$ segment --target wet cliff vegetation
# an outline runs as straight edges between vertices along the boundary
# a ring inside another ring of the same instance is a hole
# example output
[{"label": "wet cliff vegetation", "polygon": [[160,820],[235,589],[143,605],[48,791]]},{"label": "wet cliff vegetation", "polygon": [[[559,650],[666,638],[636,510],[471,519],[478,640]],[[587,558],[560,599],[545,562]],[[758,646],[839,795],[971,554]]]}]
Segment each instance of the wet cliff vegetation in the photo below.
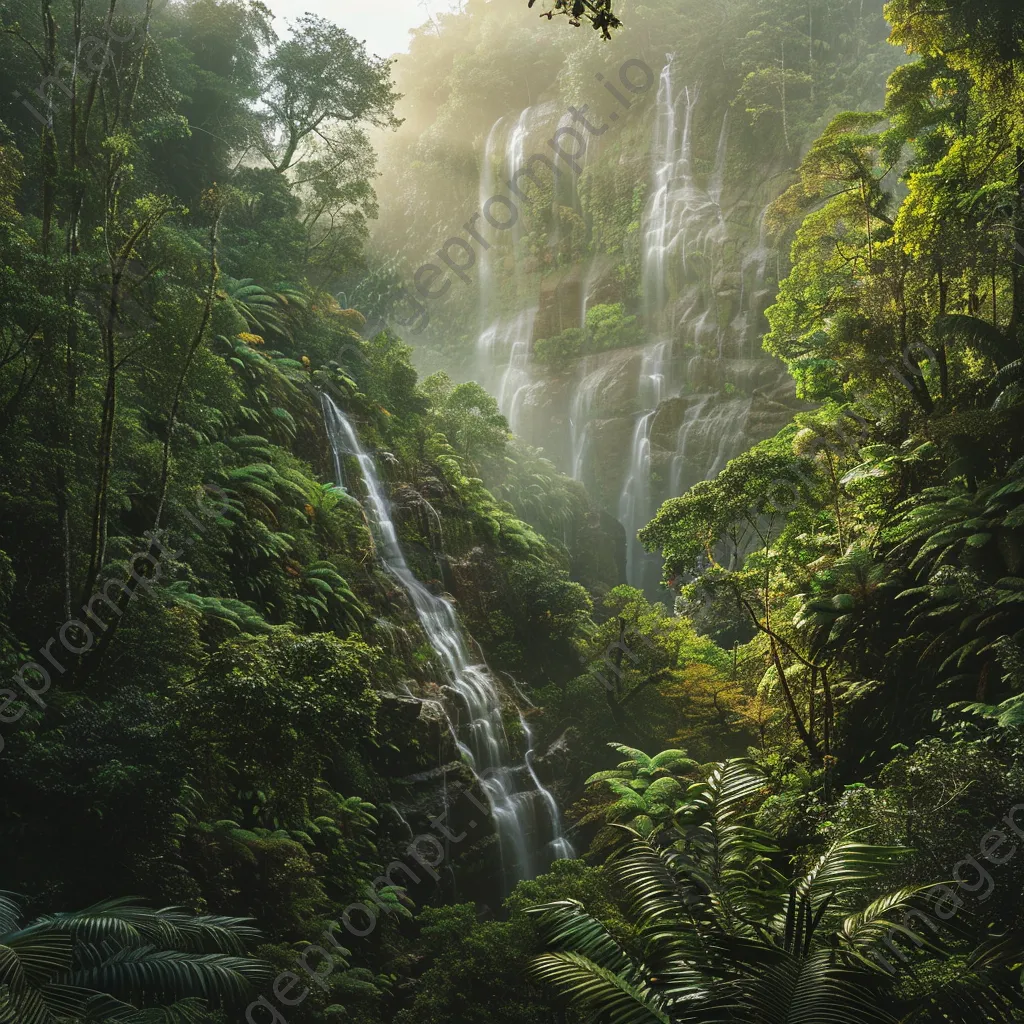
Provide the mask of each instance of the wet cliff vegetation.
[{"label": "wet cliff vegetation", "polygon": [[[469,2],[418,31],[397,65],[370,54],[340,26],[307,15],[286,32],[261,4],[221,0],[8,0],[0,14],[0,811],[0,1021],[488,1023],[1022,1021],[1024,629],[1024,18],[1012,1],[834,0],[553,4]],[[400,287],[506,178],[511,158],[538,150],[572,105],[610,110],[601,80],[635,59],[654,77],[572,174],[541,175],[526,187],[522,224],[492,244],[414,332]],[[503,732],[502,764],[482,764],[475,738],[484,725]],[[527,858],[510,860],[498,818],[511,806]],[[462,633],[456,658],[429,617],[448,608]],[[473,681],[489,718],[460,702]],[[397,549],[430,601],[394,568]]]}]

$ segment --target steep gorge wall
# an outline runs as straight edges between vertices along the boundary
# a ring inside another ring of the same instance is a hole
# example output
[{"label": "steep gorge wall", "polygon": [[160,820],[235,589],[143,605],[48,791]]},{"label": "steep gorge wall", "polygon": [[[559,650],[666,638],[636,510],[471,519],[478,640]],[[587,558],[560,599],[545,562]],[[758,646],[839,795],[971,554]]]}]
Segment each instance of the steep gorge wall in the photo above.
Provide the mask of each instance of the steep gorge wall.
[{"label": "steep gorge wall", "polygon": [[[726,182],[730,120],[723,114],[710,169],[701,173],[696,138],[699,97],[697,86],[677,88],[673,80],[682,70],[666,59],[653,105],[643,119],[651,143],[628,154],[637,178],[646,179],[642,213],[626,228],[637,251],[633,276],[602,252],[535,278],[536,312],[530,319],[517,312],[487,329],[496,337],[508,339],[503,351],[493,344],[481,352],[480,374],[499,396],[513,429],[532,443],[543,447],[562,469],[583,481],[602,505],[620,516],[630,536],[647,520],[661,500],[720,470],[726,460],[783,424],[793,413],[793,388],[780,365],[760,352],[759,339],[775,282],[762,227],[764,207],[777,193],[786,173],[765,166],[757,176]],[[531,358],[539,341],[585,325],[589,308],[619,303],[637,315],[635,343],[547,366]],[[630,582],[651,587],[658,578],[634,544],[629,567]],[[582,207],[590,183],[585,175],[580,185]],[[588,158],[600,168],[601,151]]]},{"label": "steep gorge wall", "polygon": [[[443,366],[458,377],[478,379],[495,395],[513,430],[586,486],[602,509],[622,522],[628,538],[628,580],[654,592],[660,570],[633,539],[660,502],[720,470],[729,458],[779,429],[799,406],[783,366],[761,351],[760,340],[785,257],[764,234],[764,210],[793,179],[801,148],[843,106],[877,107],[885,74],[896,57],[879,42],[843,36],[829,58],[833,81],[844,65],[861,68],[827,104],[799,87],[781,97],[781,109],[752,123],[742,72],[751,62],[727,69],[726,49],[754,27],[751,9],[724,26],[705,13],[709,51],[724,47],[720,68],[700,48],[700,23],[687,37],[667,13],[661,16],[666,45],[652,46],[650,27],[637,57],[628,34],[604,51],[574,37],[568,53],[546,54],[549,86],[538,96],[534,71],[528,103],[517,109],[493,95],[494,120],[480,123],[489,103],[478,102],[475,131],[448,132],[444,198],[434,202],[443,213],[432,229],[448,231],[495,194],[517,203],[522,216],[505,232],[483,226],[469,288],[457,284],[432,313],[430,328],[413,341],[425,373]],[[580,124],[569,109],[584,104],[599,132],[588,132],[579,173],[539,171],[524,201],[508,180],[535,153],[550,154],[554,133]],[[634,85],[650,67],[647,88],[625,95],[630,108],[617,110],[602,84],[629,62]],[[586,314],[597,307],[614,309],[618,324],[596,344]],[[406,153],[422,157],[439,148],[440,115]],[[415,213],[405,196],[404,238],[416,240]],[[411,167],[403,177],[407,191],[431,187],[413,180]],[[422,177],[437,172],[428,159],[416,167]]]}]

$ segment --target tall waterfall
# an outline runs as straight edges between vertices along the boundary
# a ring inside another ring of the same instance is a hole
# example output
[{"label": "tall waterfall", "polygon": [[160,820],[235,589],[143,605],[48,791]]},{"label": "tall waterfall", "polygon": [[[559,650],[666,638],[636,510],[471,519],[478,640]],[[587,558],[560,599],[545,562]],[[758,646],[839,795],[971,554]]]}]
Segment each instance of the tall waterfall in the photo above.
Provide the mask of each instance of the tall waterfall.
[{"label": "tall waterfall", "polygon": [[506,884],[534,876],[555,859],[574,856],[572,847],[564,836],[556,800],[538,779],[532,764],[532,737],[521,718],[527,750],[523,763],[515,762],[502,717],[502,695],[494,676],[486,665],[471,659],[452,603],[432,593],[412,574],[402,549],[374,459],[365,451],[349,419],[330,397],[323,395],[324,414],[338,485],[345,486],[343,458],[349,456],[357,461],[365,489],[368,516],[381,563],[407,593],[426,636],[436,654],[454,703],[446,712],[454,740],[487,797],[499,841]]},{"label": "tall waterfall", "polygon": [[650,434],[653,421],[664,394],[668,342],[658,341],[648,346],[641,361],[640,376],[637,389],[638,402],[644,410],[638,417],[634,431],[628,469],[618,507],[618,516],[626,531],[626,568],[627,580],[630,584],[641,588],[656,585],[659,572],[658,562],[648,556],[637,539],[636,534],[649,520],[653,512],[651,486]]},{"label": "tall waterfall", "polygon": [[480,334],[477,344],[478,357],[484,378],[497,398],[501,410],[508,420],[512,430],[517,433],[523,433],[522,411],[524,400],[535,384],[529,365],[529,353],[536,308],[528,308],[508,318],[497,318]]},{"label": "tall waterfall", "polygon": [[[588,307],[630,301],[621,288],[614,259],[593,246],[568,266],[552,259],[540,267],[535,253],[524,253],[514,243],[529,226],[529,213],[502,240],[491,233],[480,277],[480,329],[477,346],[479,378],[496,397],[513,430],[586,486],[593,497],[622,523],[627,537],[626,568],[628,582],[654,595],[658,591],[660,560],[644,551],[635,537],[663,501],[716,474],[752,441],[774,432],[788,417],[784,404],[793,395],[779,366],[759,350],[763,310],[771,297],[765,274],[772,255],[757,208],[771,202],[770,189],[726,182],[731,123],[727,109],[710,123],[698,84],[679,84],[679,65],[668,55],[659,77],[652,118],[648,196],[638,225],[640,300],[635,309],[645,332],[634,346],[593,353],[551,369],[533,361],[533,344],[573,326],[585,327]],[[558,119],[550,103],[507,114],[487,132],[479,197],[502,187],[511,170],[540,145]],[[599,165],[599,152],[585,155]]]},{"label": "tall waterfall", "polygon": [[[658,495],[652,485],[651,430],[659,405],[669,395],[672,344],[665,339],[665,331],[675,325],[667,324],[672,280],[686,277],[688,260],[696,253],[714,259],[714,246],[725,234],[720,202],[724,172],[727,120],[723,120],[715,167],[707,188],[699,186],[693,168],[693,121],[700,90],[687,86],[678,97],[673,88],[671,56],[660,74],[652,150],[652,192],[644,214],[641,239],[641,261],[644,305],[648,327],[655,336],[644,349],[636,385],[636,422],[617,512],[627,536],[627,581],[646,590],[656,587],[660,572],[658,561],[646,553],[635,536],[655,512]],[[683,315],[684,323],[699,302],[695,302]]]},{"label": "tall waterfall", "polygon": [[[478,284],[481,319],[477,345],[477,370],[480,380],[498,399],[501,410],[516,433],[523,433],[526,426],[520,415],[526,398],[537,385],[529,366],[529,354],[536,311],[535,299],[526,299],[521,293],[525,282],[516,248],[523,234],[523,221],[521,217],[508,233],[496,232],[481,222],[478,228],[488,244],[481,252],[481,266]],[[531,134],[550,121],[557,107],[551,102],[527,106],[516,117],[500,117],[492,124],[485,141],[478,188],[479,209],[492,195],[508,192],[507,181],[514,171],[522,167],[529,155],[526,148]],[[513,268],[511,273],[495,273],[495,266],[509,259]],[[512,312],[501,312],[501,297]]]},{"label": "tall waterfall", "polygon": [[[484,204],[495,192],[496,179],[495,168],[495,148],[504,119],[500,118],[494,122],[486,140],[479,179],[478,196],[479,208],[483,209]],[[486,324],[494,314],[492,307],[494,299],[493,273],[491,248],[489,247],[481,252],[479,268],[479,289],[481,322]]]},{"label": "tall waterfall", "polygon": [[[659,78],[652,146],[652,190],[641,225],[641,265],[645,319],[653,338],[644,349],[635,390],[637,411],[630,457],[617,512],[627,532],[627,572],[629,583],[652,591],[660,574],[657,560],[646,554],[635,539],[636,532],[652,517],[661,499],[680,494],[700,480],[715,476],[748,442],[754,390],[762,381],[765,359],[753,357],[758,312],[754,304],[766,295],[762,286],[768,252],[764,242],[763,215],[758,249],[745,257],[736,272],[727,266],[725,251],[729,233],[722,206],[729,132],[728,110],[723,114],[711,174],[698,174],[694,155],[695,121],[700,92],[696,85],[677,89],[673,80],[673,58],[669,56]],[[652,432],[660,427],[659,459],[652,458]]]}]

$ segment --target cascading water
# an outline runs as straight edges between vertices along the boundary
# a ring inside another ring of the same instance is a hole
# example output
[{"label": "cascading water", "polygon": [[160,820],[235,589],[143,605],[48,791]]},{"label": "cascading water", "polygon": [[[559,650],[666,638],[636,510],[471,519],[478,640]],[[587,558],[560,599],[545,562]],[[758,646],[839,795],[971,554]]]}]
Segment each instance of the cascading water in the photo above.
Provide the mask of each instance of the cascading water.
[{"label": "cascading water", "polygon": [[654,318],[664,310],[666,299],[666,256],[679,245],[681,225],[679,215],[686,207],[693,191],[691,168],[692,115],[698,96],[696,90],[685,92],[685,109],[681,132],[677,125],[677,102],[673,95],[670,57],[660,75],[657,99],[657,113],[652,151],[655,161],[652,194],[646,211],[642,245],[642,274],[645,302],[649,317]]},{"label": "cascading water", "polygon": [[[634,428],[630,460],[618,506],[619,517],[627,532],[627,577],[631,584],[650,590],[657,584],[657,562],[645,553],[634,536],[653,514],[658,500],[681,492],[700,480],[713,476],[743,447],[752,401],[749,395],[695,394],[695,387],[723,387],[718,378],[742,376],[751,360],[730,359],[733,336],[746,338],[751,314],[745,307],[741,273],[739,308],[726,326],[718,298],[728,230],[722,208],[729,130],[728,111],[723,116],[712,170],[703,186],[694,168],[694,124],[700,90],[687,86],[677,94],[673,82],[673,58],[669,56],[659,78],[653,145],[653,188],[643,221],[641,261],[646,320],[658,338],[645,348],[636,387],[638,413]],[[651,434],[662,400],[681,391],[688,393],[686,411],[678,428],[675,448],[657,495],[652,478]],[[671,372],[673,346],[696,352],[685,373]],[[758,288],[763,274],[763,259],[757,254],[755,272]],[[705,383],[692,369],[693,364],[704,364]],[[734,381],[726,383],[725,390],[736,387]]]},{"label": "cascading water", "polygon": [[[495,156],[497,143],[500,136],[500,130],[504,119],[500,118],[492,125],[486,141],[479,181],[478,196],[479,208],[483,209],[484,203],[496,192]],[[479,281],[478,287],[480,303],[481,324],[487,324],[493,315],[494,290],[491,246],[480,252]]]},{"label": "cascading water", "polygon": [[[720,213],[719,200],[724,169],[725,126],[718,150],[723,162],[711,179],[717,196],[699,188],[693,176],[693,117],[699,94],[697,89],[684,89],[682,119],[679,124],[679,99],[674,95],[670,56],[660,76],[653,148],[654,160],[653,189],[644,217],[641,258],[645,306],[649,328],[664,323],[670,280],[669,257],[677,256],[685,273],[688,249],[695,241],[701,244],[710,209]],[[651,429],[658,407],[667,393],[671,344],[659,337],[644,349],[636,387],[636,403],[640,410],[633,431],[630,458],[618,504],[618,516],[626,531],[627,543],[626,562],[628,583],[646,589],[654,589],[658,579],[658,562],[647,555],[635,535],[654,513],[654,497],[651,478]]]},{"label": "cascading water", "polygon": [[645,303],[650,324],[658,323],[669,306],[670,284],[684,287],[688,283],[703,285],[705,302],[711,279],[720,261],[720,250],[727,233],[721,203],[725,174],[728,143],[728,111],[723,116],[713,168],[705,187],[700,184],[694,171],[694,123],[699,94],[697,87],[686,87],[676,96],[672,74],[673,60],[670,55],[660,75],[653,147],[653,191],[645,213],[641,255]]},{"label": "cascading water", "polygon": [[680,494],[701,480],[715,476],[741,447],[752,402],[750,396],[741,396],[714,403],[717,396],[701,395],[696,397],[678,430],[676,452],[672,460],[671,485],[673,494]]},{"label": "cascading water", "polygon": [[555,859],[572,859],[576,854],[571,844],[562,832],[560,812],[552,794],[542,784],[535,771],[532,761],[534,754],[532,733],[524,716],[520,712],[520,721],[526,748],[524,759],[525,765],[532,781],[545,804],[549,818],[554,827],[554,835],[549,843]]},{"label": "cascading water", "polygon": [[499,390],[499,406],[508,419],[511,430],[522,433],[521,414],[523,400],[533,383],[529,367],[529,351],[536,309],[531,308],[521,312],[504,324],[503,340],[506,357],[506,367],[501,379]]},{"label": "cascading water", "polygon": [[[532,105],[522,111],[507,138],[504,157],[504,168],[507,176],[511,176],[515,171],[524,166],[526,159],[526,146],[531,128],[531,122],[536,110]],[[522,223],[518,221],[512,228],[514,241],[519,238],[523,229]]]},{"label": "cascading water", "polygon": [[[455,715],[445,710],[452,736],[487,797],[499,841],[506,884],[535,875],[552,860],[572,855],[572,849],[562,834],[560,817],[554,797],[540,782],[532,766],[530,750],[523,765],[514,762],[502,716],[502,697],[499,686],[487,666],[470,658],[455,609],[449,600],[430,592],[410,570],[391,517],[390,506],[373,459],[363,448],[349,418],[326,394],[322,400],[337,482],[344,487],[344,456],[356,459],[366,492],[367,511],[381,563],[407,593],[426,636],[436,654],[457,706]],[[543,812],[543,826],[536,811],[538,802]],[[525,731],[528,747],[532,746],[529,730]]]},{"label": "cascading water", "polygon": [[[497,232],[480,222],[477,230],[483,233],[488,248],[481,250],[481,267],[478,284],[481,319],[477,347],[477,363],[480,380],[498,397],[501,410],[511,420],[533,381],[529,372],[528,357],[536,305],[524,304],[519,292],[523,276],[514,250],[524,231],[523,218],[519,218],[509,232]],[[524,166],[527,158],[527,143],[532,132],[552,117],[556,105],[547,103],[525,107],[516,118],[500,117],[491,126],[486,139],[478,187],[478,201],[480,210],[491,196],[508,191],[506,183],[516,170]],[[493,268],[510,246],[514,271],[505,276],[504,303],[519,311],[509,314],[500,312],[498,280]]]},{"label": "cascading water", "polygon": [[[716,473],[756,435],[770,432],[787,393],[778,368],[758,352],[758,325],[770,293],[765,281],[770,255],[762,221],[746,223],[744,210],[757,210],[765,196],[730,190],[729,222],[723,209],[731,128],[727,110],[716,124],[714,154],[696,151],[709,134],[698,85],[679,85],[673,56],[668,55],[658,81],[651,141],[650,190],[638,232],[642,302],[639,314],[647,339],[642,345],[593,353],[553,371],[531,361],[532,342],[577,325],[585,330],[588,306],[622,301],[615,263],[597,250],[565,269],[554,228],[548,236],[550,269],[541,269],[538,289],[536,258],[509,247],[524,229],[522,220],[501,238],[489,236],[488,271],[481,275],[481,331],[477,342],[481,381],[494,393],[514,432],[541,447],[622,522],[627,536],[627,580],[654,596],[660,575],[658,560],[645,552],[635,537],[663,500]],[[487,133],[479,196],[500,186],[555,123],[562,124],[552,106],[542,104],[502,118]],[[754,248],[750,228],[761,232]],[[504,247],[500,274],[496,254]]]},{"label": "cascading water", "polygon": [[596,391],[601,382],[603,375],[601,368],[590,369],[590,358],[583,360],[581,380],[576,386],[572,402],[569,421],[572,464],[571,473],[573,478],[585,483],[586,466],[590,425]]},{"label": "cascading water", "polygon": [[477,344],[478,360],[487,370],[485,381],[497,398],[499,407],[508,420],[512,430],[521,434],[523,426],[520,415],[524,398],[534,384],[529,365],[529,350],[536,308],[528,308],[507,319],[498,318],[480,334]]},{"label": "cascading water", "polygon": [[642,359],[638,388],[638,402],[646,411],[639,416],[634,430],[629,467],[618,505],[618,517],[626,531],[627,546],[626,555],[627,582],[642,588],[656,586],[658,566],[646,554],[636,537],[638,531],[650,518],[652,513],[650,441],[651,425],[664,393],[665,384],[666,356],[669,347],[666,342],[657,342],[647,348]]}]

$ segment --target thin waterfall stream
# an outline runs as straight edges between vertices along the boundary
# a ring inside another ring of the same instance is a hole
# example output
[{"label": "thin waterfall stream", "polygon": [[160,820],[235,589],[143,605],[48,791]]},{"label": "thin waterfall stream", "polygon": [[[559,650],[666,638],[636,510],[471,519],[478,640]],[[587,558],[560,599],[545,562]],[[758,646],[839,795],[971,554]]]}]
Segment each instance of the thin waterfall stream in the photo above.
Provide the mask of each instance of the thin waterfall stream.
[{"label": "thin waterfall stream", "polygon": [[574,856],[573,848],[564,835],[557,801],[536,775],[533,765],[532,736],[520,714],[527,750],[522,762],[516,761],[502,718],[502,690],[488,666],[471,658],[452,602],[430,591],[410,570],[391,516],[390,505],[373,459],[364,449],[349,418],[327,394],[321,397],[338,486],[345,486],[344,456],[356,459],[365,490],[368,516],[381,565],[395,578],[407,594],[455,699],[455,708],[444,709],[455,744],[479,782],[489,804],[499,842],[506,885],[535,876],[554,860]]}]

